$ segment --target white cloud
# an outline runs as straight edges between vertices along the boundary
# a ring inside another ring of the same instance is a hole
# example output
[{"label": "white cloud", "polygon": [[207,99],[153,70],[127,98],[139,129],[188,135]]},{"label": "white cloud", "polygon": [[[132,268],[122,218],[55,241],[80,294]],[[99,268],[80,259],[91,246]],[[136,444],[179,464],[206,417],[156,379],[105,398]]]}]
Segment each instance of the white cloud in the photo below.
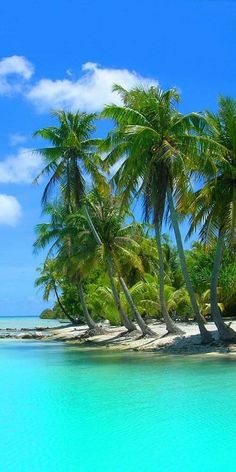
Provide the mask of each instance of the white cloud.
[{"label": "white cloud", "polygon": [[0,162],[0,182],[9,184],[10,183],[31,183],[38,174],[42,166],[42,160],[40,156],[32,152],[32,150],[25,148],[21,148],[16,155],[10,155]]},{"label": "white cloud", "polygon": [[11,95],[15,93],[19,93],[33,103],[39,111],[47,111],[53,108],[64,108],[74,110],[78,109],[88,112],[92,112],[101,110],[104,104],[112,102],[117,103],[121,103],[118,94],[112,92],[112,87],[114,83],[118,83],[128,89],[141,84],[145,86],[157,85],[157,81],[153,79],[144,77],[133,71],[126,69],[105,68],[100,66],[96,63],[90,62],[85,63],[82,67],[82,73],[80,77],[76,79],[74,72],[68,68],[63,79],[53,80],[49,78],[43,78],[34,83],[30,80],[34,72],[34,66],[28,59],[23,56],[14,55],[0,59],[0,95]]},{"label": "white cloud", "polygon": [[32,75],[34,70],[32,65],[26,58],[22,56],[18,56],[14,55],[15,56],[10,56],[2,59],[0,62],[0,75],[2,76],[6,76],[10,74],[17,74],[22,76],[26,80],[30,79]]},{"label": "white cloud", "polygon": [[15,133],[10,135],[9,140],[11,145],[14,146],[21,144],[27,141],[27,136],[24,135],[19,133]]},{"label": "white cloud", "polygon": [[33,66],[25,57],[21,56],[13,55],[15,56],[6,57],[0,60],[0,94],[6,95],[22,91],[22,86],[32,77],[34,70]]},{"label": "white cloud", "polygon": [[17,224],[21,217],[21,207],[18,201],[15,197],[8,195],[4,194],[0,194],[0,224],[11,225],[9,226],[14,226]]},{"label": "white cloud", "polygon": [[69,79],[57,80],[53,80],[46,78],[39,80],[27,93],[28,99],[41,111],[56,108],[66,108],[74,110],[79,109],[83,111],[90,112],[101,110],[105,103],[120,103],[120,99],[118,95],[112,92],[112,87],[115,82],[129,89],[140,84],[146,86],[157,85],[157,81],[149,78],[144,78],[135,72],[124,69],[119,69],[103,68],[95,63],[88,62],[82,66],[83,75],[77,80]]}]

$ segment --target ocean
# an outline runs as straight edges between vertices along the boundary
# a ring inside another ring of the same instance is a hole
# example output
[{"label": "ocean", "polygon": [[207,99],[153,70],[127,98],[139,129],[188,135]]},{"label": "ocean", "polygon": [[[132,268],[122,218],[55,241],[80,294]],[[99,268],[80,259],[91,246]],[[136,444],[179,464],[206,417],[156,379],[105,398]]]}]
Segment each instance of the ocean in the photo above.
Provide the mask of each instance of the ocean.
[{"label": "ocean", "polygon": [[71,345],[25,341],[10,341],[2,340],[0,347],[0,471],[5,472],[73,472],[216,472],[224,470],[235,472],[236,456],[235,440],[236,434],[236,363],[233,357],[217,356],[213,358],[199,356],[165,356],[135,352],[91,351]]}]

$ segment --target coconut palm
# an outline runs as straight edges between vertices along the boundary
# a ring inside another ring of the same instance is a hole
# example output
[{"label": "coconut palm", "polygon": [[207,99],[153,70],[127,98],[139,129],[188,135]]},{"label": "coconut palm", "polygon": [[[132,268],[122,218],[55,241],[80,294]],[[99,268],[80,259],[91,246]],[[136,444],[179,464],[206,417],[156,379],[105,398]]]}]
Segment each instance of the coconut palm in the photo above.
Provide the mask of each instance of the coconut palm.
[{"label": "coconut palm", "polygon": [[132,236],[130,229],[132,225],[123,226],[126,214],[126,210],[120,206],[120,199],[112,195],[108,185],[103,194],[94,189],[87,200],[87,206],[89,209],[89,213],[99,235],[100,241],[100,252],[102,259],[107,267],[109,277],[111,282],[112,290],[114,289],[114,284],[113,279],[114,273],[116,273],[125,296],[139,327],[144,335],[155,335],[146,324],[139,313],[131,295],[122,273],[122,261],[129,264],[142,272],[143,269],[142,262],[137,252],[139,246],[137,242]]},{"label": "coconut palm", "polygon": [[96,115],[77,112],[73,113],[60,110],[53,112],[53,116],[57,119],[58,125],[40,129],[35,132],[34,135],[48,141],[49,145],[46,147],[38,149],[35,151],[43,157],[45,166],[35,180],[37,181],[41,176],[49,176],[49,180],[46,185],[43,193],[42,200],[43,205],[48,202],[52,192],[55,188],[62,196],[67,206],[68,212],[81,207],[85,191],[85,177],[90,177],[94,181],[101,181],[101,175],[98,171],[98,167],[100,163],[100,158],[94,148],[95,140],[90,139],[96,128],[94,122]]},{"label": "coconut palm", "polygon": [[[93,114],[87,114],[78,112],[74,114],[61,111],[57,111],[52,114],[58,119],[58,126],[52,126],[35,131],[35,136],[38,136],[50,142],[52,146],[36,150],[45,159],[45,166],[39,175],[37,179],[44,175],[50,175],[50,178],[44,190],[42,200],[43,207],[48,202],[51,192],[55,186],[62,196],[66,206],[67,212],[71,213],[76,209],[83,207],[91,231],[98,245],[102,244],[101,239],[92,221],[87,208],[84,203],[85,189],[85,175],[89,175],[95,183],[102,188],[105,180],[99,171],[100,158],[95,151],[96,140],[92,140],[91,136],[95,129],[94,121],[97,115]],[[123,322],[128,330],[133,330],[135,327],[127,318],[121,305],[119,297],[112,276],[112,262],[108,260],[108,270],[113,293],[117,307]]]},{"label": "coconut palm", "polygon": [[209,342],[212,338],[205,326],[198,307],[187,268],[175,204],[175,198],[178,199],[189,187],[189,172],[194,160],[198,158],[200,153],[207,151],[204,165],[211,168],[211,160],[207,158],[210,149],[217,146],[210,138],[203,137],[195,131],[204,129],[205,123],[203,117],[192,112],[188,115],[184,115],[175,110],[180,98],[176,89],[164,91],[156,87],[151,87],[147,90],[139,88],[128,91],[116,85],[115,90],[122,96],[123,106],[107,105],[101,116],[115,120],[116,128],[110,132],[102,148],[109,151],[106,161],[112,166],[122,158],[123,161],[115,175],[114,179],[123,194],[124,201],[131,198],[138,193],[142,195],[144,203],[144,215],[146,219],[152,219],[155,226],[157,244],[159,255],[159,284],[161,311],[169,332],[176,332],[177,328],[169,316],[164,295],[164,260],[161,242],[161,233],[164,214],[168,202],[171,219],[175,234],[183,274],[194,314],[198,323],[203,342]]},{"label": "coconut palm", "polygon": [[[50,222],[37,225],[36,230],[37,234],[37,238],[34,244],[35,250],[43,249],[50,244],[51,246],[47,256],[55,255],[54,263],[56,264],[58,272],[60,267],[60,273],[64,275],[68,281],[77,287],[82,309],[85,319],[92,334],[102,334],[103,330],[97,325],[90,315],[85,300],[83,285],[83,279],[91,264],[91,259],[89,256],[91,252],[91,245],[95,247],[94,240],[86,226],[86,220],[83,215],[79,215],[76,220],[77,226],[73,224],[72,216],[67,214],[66,210],[63,205],[55,201],[54,203],[45,205],[44,211],[50,218]],[[62,309],[60,300],[57,298]],[[45,263],[47,267],[47,258]]]},{"label": "coconut palm", "polygon": [[228,326],[224,323],[219,309],[217,291],[219,275],[224,247],[227,243],[235,252],[236,236],[236,101],[231,98],[220,97],[219,102],[219,110],[217,114],[207,113],[207,120],[209,124],[208,134],[223,147],[227,152],[223,154],[224,159],[215,160],[217,168],[216,176],[206,176],[203,187],[195,193],[191,210],[193,214],[190,228],[189,235],[195,230],[198,225],[202,225],[200,232],[200,239],[205,242],[211,242],[217,240],[211,280],[211,289],[210,293],[211,313],[219,332],[220,338],[224,340],[236,339],[236,333]]},{"label": "coconut palm", "polygon": [[61,277],[58,272],[58,267],[56,259],[47,259],[42,266],[38,268],[39,275],[35,281],[35,287],[43,287],[44,290],[43,297],[44,300],[48,301],[51,293],[56,297],[57,302],[65,316],[67,318],[74,324],[78,324],[75,318],[71,316],[69,312],[64,307],[59,294],[61,279]]},{"label": "coconut palm", "polygon": [[[34,135],[44,139],[52,145],[35,151],[40,154],[44,159],[45,163],[44,167],[36,179],[36,182],[41,176],[48,175],[50,176],[43,193],[42,202],[43,207],[48,201],[55,186],[59,194],[63,199],[67,213],[71,213],[82,206],[85,192],[85,176],[89,176],[95,182],[101,182],[103,178],[98,170],[100,159],[95,150],[91,136],[95,129],[94,121],[97,115],[77,112],[73,113],[60,110],[54,112],[53,115],[58,120],[58,126],[51,126],[37,130]],[[86,309],[81,283],[78,286],[81,297],[81,301],[85,313]]]}]

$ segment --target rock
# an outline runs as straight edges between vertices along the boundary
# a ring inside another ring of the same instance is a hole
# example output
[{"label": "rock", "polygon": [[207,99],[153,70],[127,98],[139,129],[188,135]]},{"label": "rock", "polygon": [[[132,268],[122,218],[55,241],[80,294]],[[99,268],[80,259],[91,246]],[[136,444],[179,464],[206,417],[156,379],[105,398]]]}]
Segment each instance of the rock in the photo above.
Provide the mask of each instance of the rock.
[{"label": "rock", "polygon": [[85,333],[80,336],[80,340],[82,338],[88,338],[90,337],[103,335],[107,334],[103,327],[99,326],[96,326],[98,327],[92,329],[88,329]]},{"label": "rock", "polygon": [[42,332],[38,332],[34,331],[35,332],[22,332],[14,337],[16,337],[16,339],[41,339],[43,336]]},{"label": "rock", "polygon": [[38,331],[34,333],[33,336],[35,339],[41,339],[43,337],[43,333],[42,332],[38,332]]},{"label": "rock", "polygon": [[19,334],[15,337],[18,339],[33,339],[33,335],[30,333],[29,333],[24,332]]},{"label": "rock", "polygon": [[157,319],[154,319],[149,317],[145,317],[145,322],[148,324],[153,324],[157,322]]},{"label": "rock", "polygon": [[107,319],[105,320],[101,323],[101,326],[110,326],[110,321]]}]

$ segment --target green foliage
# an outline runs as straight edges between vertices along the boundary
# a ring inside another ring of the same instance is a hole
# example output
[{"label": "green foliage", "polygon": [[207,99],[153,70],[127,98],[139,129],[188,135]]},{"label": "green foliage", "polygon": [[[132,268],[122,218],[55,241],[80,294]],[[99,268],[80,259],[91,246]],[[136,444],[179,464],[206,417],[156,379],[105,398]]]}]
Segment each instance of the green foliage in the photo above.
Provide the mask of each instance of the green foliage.
[{"label": "green foliage", "polygon": [[45,165],[41,172],[36,179],[36,181],[42,176],[50,176],[49,180],[44,190],[42,198],[42,204],[45,205],[49,200],[54,189],[63,197],[67,208],[67,212],[71,212],[75,208],[81,206],[85,191],[85,175],[90,175],[96,183],[100,183],[101,177],[98,170],[101,160],[100,156],[96,152],[94,142],[91,137],[95,129],[94,121],[97,114],[73,113],[60,110],[53,113],[58,126],[50,126],[39,130],[35,132],[35,136],[38,136],[50,143],[50,145],[35,151],[43,157]]},{"label": "green foliage", "polygon": [[[192,250],[187,252],[187,260],[192,281],[195,291],[198,295],[199,299],[203,301],[203,304],[209,304],[210,298],[210,283],[215,251],[215,244],[208,246],[203,245],[199,243],[194,243]],[[225,249],[219,276],[218,293],[218,298],[225,315],[234,314],[236,309],[236,260],[235,253],[229,249]]]},{"label": "green foliage", "polygon": [[215,149],[216,145],[210,137],[202,136],[202,131],[206,125],[205,117],[194,112],[183,116],[176,107],[180,100],[180,96],[176,89],[172,89],[164,91],[157,87],[152,86],[148,89],[136,88],[129,91],[119,86],[115,86],[115,90],[121,95],[123,106],[110,105],[106,106],[102,114],[103,117],[112,119],[116,124],[103,144],[103,149],[109,152],[105,161],[112,166],[125,155],[125,159],[116,172],[114,179],[122,195],[122,200],[126,202],[131,200],[138,193],[142,195],[145,220],[153,221],[161,227],[166,206],[167,192],[169,186],[175,193],[178,200],[191,186],[189,177],[193,167],[195,167],[200,152],[205,153],[207,163],[208,150]]},{"label": "green foliage", "polygon": [[189,209],[191,213],[191,223],[189,231],[189,235],[201,224],[200,237],[202,241],[212,242],[218,237],[219,232],[223,233],[226,240],[231,246],[235,246],[236,242],[236,100],[226,97],[220,97],[218,115],[209,112],[205,115],[209,126],[206,131],[206,135],[211,137],[218,145],[221,152],[216,154],[212,154],[211,159],[215,166],[215,173],[203,173],[204,184],[193,196],[192,204]]},{"label": "green foliage", "polygon": [[[132,318],[132,311],[121,289],[120,280],[124,278],[137,309],[145,317],[161,318],[159,286],[164,280],[164,296],[167,308],[172,316],[189,318],[193,317],[189,296],[185,287],[177,250],[166,235],[162,236],[162,243],[159,247],[164,259],[164,276],[160,275],[159,259],[153,224],[161,230],[164,214],[168,215],[167,194],[168,189],[173,193],[179,220],[190,216],[188,235],[200,228],[200,237],[207,245],[195,243],[192,249],[185,252],[188,268],[200,311],[204,315],[210,312],[210,284],[216,245],[216,236],[223,231],[225,246],[218,286],[219,305],[225,314],[233,314],[236,306],[236,273],[235,248],[236,212],[236,100],[220,97],[218,114],[209,113],[184,115],[177,110],[180,97],[176,89],[162,90],[156,86],[148,89],[136,88],[128,91],[119,86],[114,86],[123,101],[121,106],[107,105],[100,116],[114,120],[114,126],[105,140],[93,139],[96,115],[76,112],[55,111],[54,116],[57,121],[56,125],[38,130],[35,134],[47,141],[47,147],[37,150],[44,158],[44,167],[40,175],[48,175],[49,179],[44,190],[42,201],[46,222],[37,225],[36,231],[35,252],[47,248],[48,253],[34,285],[43,288],[44,300],[55,299],[54,309],[43,312],[42,316],[68,317],[72,321],[85,320],[78,288],[82,285],[86,306],[94,320],[109,319],[114,326],[120,323],[120,315],[114,300],[107,271],[111,259],[115,287],[127,316]],[[152,224],[135,222],[129,208],[138,195],[142,195],[145,220]],[[119,167],[112,179],[112,188],[105,178],[114,164]],[[199,189],[195,194],[192,190],[193,177],[198,180]],[[88,175],[92,183],[92,191],[86,192],[86,179]],[[91,222],[100,239],[101,244],[96,240]],[[51,198],[54,189],[57,195],[56,200]],[[106,157],[102,159],[101,152],[106,152]]]},{"label": "green foliage", "polygon": [[54,319],[59,318],[56,315],[54,310],[50,309],[45,309],[41,312],[40,317],[42,319]]}]

